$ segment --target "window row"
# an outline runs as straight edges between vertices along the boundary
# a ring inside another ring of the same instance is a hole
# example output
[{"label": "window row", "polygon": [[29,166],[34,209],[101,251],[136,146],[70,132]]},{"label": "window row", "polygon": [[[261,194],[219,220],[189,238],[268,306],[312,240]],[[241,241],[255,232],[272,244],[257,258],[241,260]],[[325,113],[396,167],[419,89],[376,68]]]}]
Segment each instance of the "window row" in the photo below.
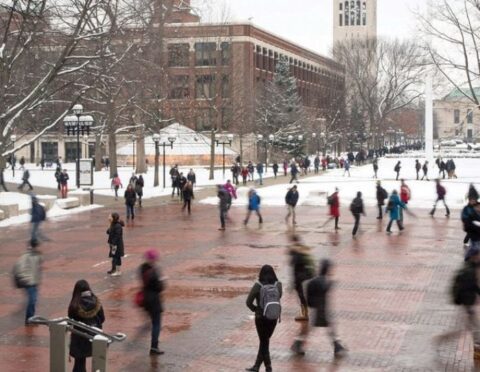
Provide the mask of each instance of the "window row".
[{"label": "window row", "polygon": [[367,22],[367,16],[366,1],[355,1],[345,1],[344,3],[340,2],[339,5],[339,26],[366,26]]},{"label": "window row", "polygon": [[455,109],[454,112],[454,123],[457,124],[463,123],[465,120],[466,118],[466,122],[469,124],[472,124],[473,122],[473,110],[468,108],[467,113],[465,118],[461,118],[460,115],[460,111],[459,109]]},{"label": "window row", "polygon": [[[220,43],[220,50],[217,50],[217,43],[213,42],[200,42],[194,44],[194,56],[195,60],[194,62],[195,66],[217,66],[217,61],[222,65],[230,65],[230,43],[226,42]],[[168,60],[168,65],[171,67],[186,67],[190,66],[190,44],[186,43],[181,43],[177,44],[168,44],[167,48]]]},{"label": "window row", "polygon": [[[217,88],[216,85],[216,79],[215,75],[201,75],[195,77],[195,99],[210,99],[215,97]],[[175,75],[170,78],[170,90],[169,99],[191,99],[190,75]],[[221,78],[219,89],[221,98],[230,98],[230,80],[228,75],[223,75]]]},{"label": "window row", "polygon": [[220,122],[221,130],[226,130],[231,126],[233,119],[233,109],[229,106],[223,106],[217,111],[213,109],[206,109],[198,110],[195,119],[195,127],[196,131],[205,131],[210,130],[213,128],[218,127],[218,122]]}]

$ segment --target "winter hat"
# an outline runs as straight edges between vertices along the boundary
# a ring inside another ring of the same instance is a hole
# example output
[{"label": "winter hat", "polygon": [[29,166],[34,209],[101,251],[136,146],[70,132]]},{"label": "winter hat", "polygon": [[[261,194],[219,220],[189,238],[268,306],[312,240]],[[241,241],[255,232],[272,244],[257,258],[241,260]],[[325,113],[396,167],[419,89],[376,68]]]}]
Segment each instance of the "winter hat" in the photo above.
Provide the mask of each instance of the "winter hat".
[{"label": "winter hat", "polygon": [[155,261],[157,260],[159,256],[158,252],[154,249],[148,249],[144,254],[145,259],[151,261]]},{"label": "winter hat", "polygon": [[473,184],[470,184],[469,190],[468,193],[468,199],[471,200],[477,200],[479,199],[479,195],[476,189]]}]

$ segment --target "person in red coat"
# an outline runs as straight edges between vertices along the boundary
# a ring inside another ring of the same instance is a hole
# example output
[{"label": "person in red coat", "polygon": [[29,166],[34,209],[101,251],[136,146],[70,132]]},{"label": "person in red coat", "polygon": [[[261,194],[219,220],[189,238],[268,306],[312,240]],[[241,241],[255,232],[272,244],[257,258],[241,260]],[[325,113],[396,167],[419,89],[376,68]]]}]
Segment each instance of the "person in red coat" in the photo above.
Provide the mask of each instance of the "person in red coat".
[{"label": "person in red coat", "polygon": [[[400,199],[403,203],[407,204],[411,197],[411,191],[408,185],[406,184],[404,179],[401,180],[400,195]],[[403,221],[403,210],[401,207],[400,212],[400,221]]]},{"label": "person in red coat", "polygon": [[330,216],[327,220],[322,227],[323,227],[328,224],[331,220],[335,219],[335,230],[339,230],[340,228],[338,225],[339,218],[340,214],[339,193],[339,189],[335,187],[335,192],[327,198],[328,205],[330,206]]}]

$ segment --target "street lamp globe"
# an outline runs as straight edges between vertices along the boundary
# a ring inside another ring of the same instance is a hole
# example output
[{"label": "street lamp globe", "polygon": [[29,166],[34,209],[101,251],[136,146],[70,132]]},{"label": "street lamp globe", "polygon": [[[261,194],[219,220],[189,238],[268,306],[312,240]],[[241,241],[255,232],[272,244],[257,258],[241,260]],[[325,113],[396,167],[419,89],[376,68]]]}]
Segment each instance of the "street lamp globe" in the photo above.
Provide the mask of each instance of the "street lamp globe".
[{"label": "street lamp globe", "polygon": [[314,138],[314,140],[317,136],[317,135],[314,131],[312,134],[312,138]]},{"label": "street lamp globe", "polygon": [[10,137],[11,142],[15,142],[16,140],[16,135],[14,134],[13,133]]},{"label": "street lamp globe", "polygon": [[83,106],[80,104],[75,104],[72,108],[73,113],[76,115],[80,115],[83,111]]},{"label": "street lamp globe", "polygon": [[303,140],[303,135],[298,135],[298,140],[301,141]]},{"label": "street lamp globe", "polygon": [[176,140],[176,137],[174,136],[170,136],[169,135],[168,140],[172,145]]},{"label": "street lamp globe", "polygon": [[269,139],[272,143],[273,142],[275,138],[276,137],[272,134],[269,135]]},{"label": "street lamp globe", "polygon": [[93,124],[94,120],[92,116],[90,115],[81,115],[79,119],[80,125],[85,127],[89,127]]},{"label": "street lamp globe", "polygon": [[234,135],[232,134],[229,134],[228,133],[227,138],[231,143],[233,141]]},{"label": "street lamp globe", "polygon": [[160,134],[156,133],[154,134],[153,134],[152,138],[154,142],[159,142],[160,140]]},{"label": "street lamp globe", "polygon": [[262,134],[258,134],[257,136],[257,140],[260,141],[264,140],[263,139],[263,135]]},{"label": "street lamp globe", "polygon": [[292,135],[288,135],[287,139],[288,137],[288,141],[292,141],[293,140],[293,136]]},{"label": "street lamp globe", "polygon": [[323,139],[325,136],[325,132],[321,132],[320,135]]}]

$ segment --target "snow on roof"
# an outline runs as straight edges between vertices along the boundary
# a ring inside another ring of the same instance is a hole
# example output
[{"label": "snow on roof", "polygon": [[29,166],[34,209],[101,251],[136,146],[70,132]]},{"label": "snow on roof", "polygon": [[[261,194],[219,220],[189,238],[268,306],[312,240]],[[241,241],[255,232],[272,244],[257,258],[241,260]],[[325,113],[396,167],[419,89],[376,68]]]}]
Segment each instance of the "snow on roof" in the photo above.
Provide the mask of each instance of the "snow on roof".
[{"label": "snow on roof", "polygon": [[[160,152],[163,153],[162,143],[166,142],[165,151],[166,155],[210,155],[210,138],[204,135],[178,123],[175,123],[160,130]],[[145,155],[155,155],[155,144],[152,136],[147,136],[145,139]],[[118,155],[131,156],[133,155],[132,145],[128,144],[119,148],[117,152]],[[232,151],[228,146],[225,146],[225,155],[228,156],[236,155],[236,152]],[[168,138],[172,136],[176,138],[172,150]],[[218,148],[223,151],[220,144]],[[219,149],[214,151],[218,153]]]}]

